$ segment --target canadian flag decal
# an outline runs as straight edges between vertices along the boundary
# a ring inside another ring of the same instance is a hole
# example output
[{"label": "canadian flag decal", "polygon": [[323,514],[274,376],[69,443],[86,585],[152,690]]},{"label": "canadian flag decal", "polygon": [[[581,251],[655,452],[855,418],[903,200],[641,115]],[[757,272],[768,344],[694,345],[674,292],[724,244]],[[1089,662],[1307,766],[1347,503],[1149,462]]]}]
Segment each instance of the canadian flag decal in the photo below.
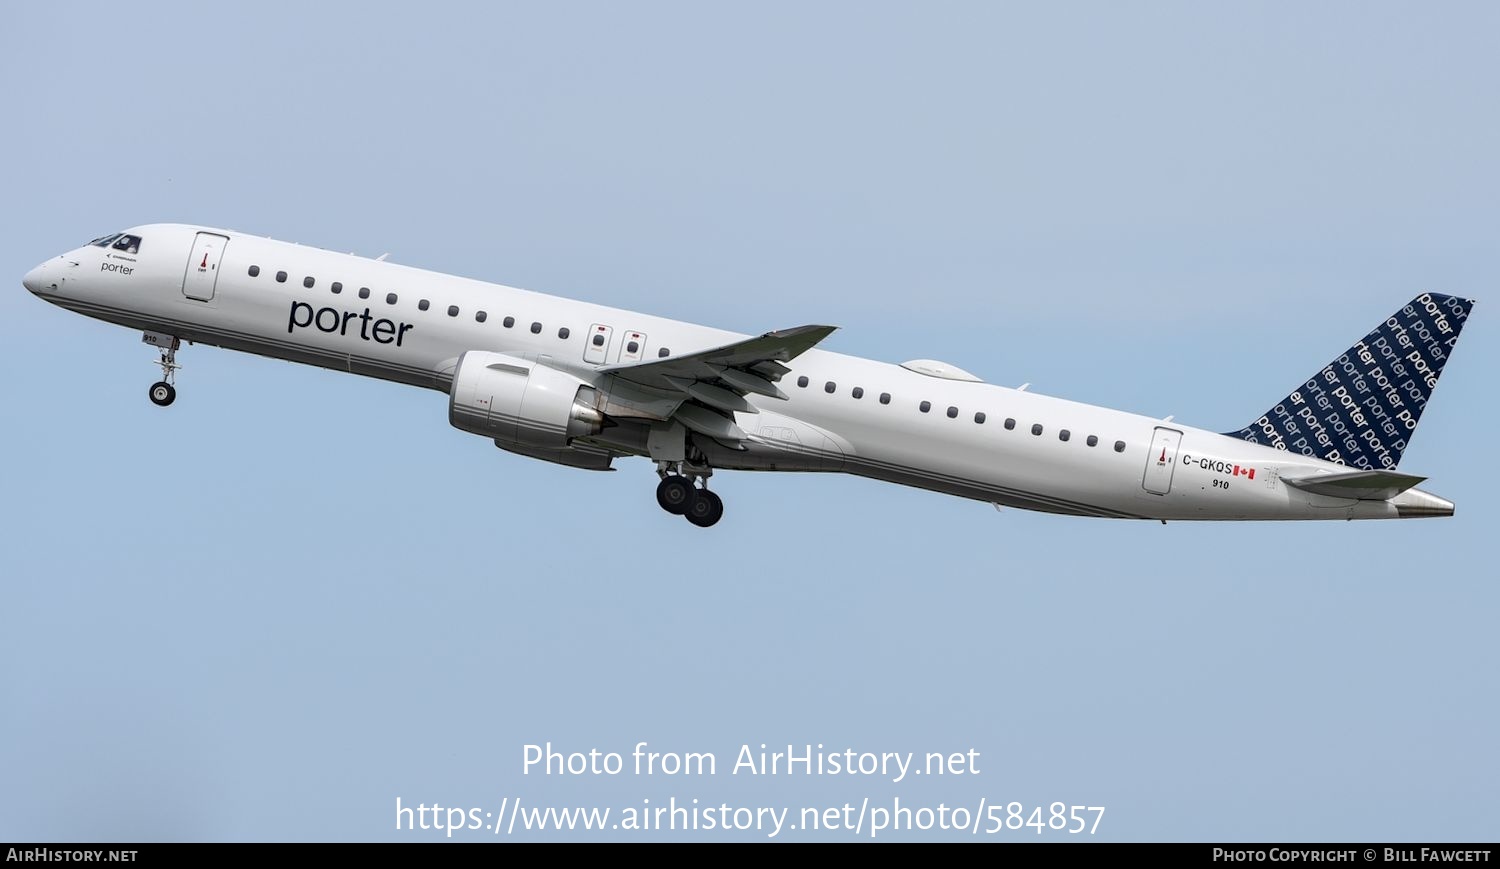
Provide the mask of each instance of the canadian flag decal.
[{"label": "canadian flag decal", "polygon": [[1249,479],[1253,480],[1255,477],[1255,468],[1246,468],[1236,465],[1233,468],[1232,476],[1236,476],[1245,475]]}]

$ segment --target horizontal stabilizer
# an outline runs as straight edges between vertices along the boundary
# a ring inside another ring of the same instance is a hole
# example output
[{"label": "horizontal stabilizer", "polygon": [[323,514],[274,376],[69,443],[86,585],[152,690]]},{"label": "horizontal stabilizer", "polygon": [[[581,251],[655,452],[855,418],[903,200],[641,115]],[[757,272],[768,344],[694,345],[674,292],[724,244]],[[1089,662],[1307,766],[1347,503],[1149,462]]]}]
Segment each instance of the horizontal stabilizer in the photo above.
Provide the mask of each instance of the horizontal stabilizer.
[{"label": "horizontal stabilizer", "polygon": [[1388,500],[1424,481],[1427,478],[1390,471],[1368,470],[1300,477],[1281,477],[1282,483],[1316,494],[1332,497],[1366,500]]}]

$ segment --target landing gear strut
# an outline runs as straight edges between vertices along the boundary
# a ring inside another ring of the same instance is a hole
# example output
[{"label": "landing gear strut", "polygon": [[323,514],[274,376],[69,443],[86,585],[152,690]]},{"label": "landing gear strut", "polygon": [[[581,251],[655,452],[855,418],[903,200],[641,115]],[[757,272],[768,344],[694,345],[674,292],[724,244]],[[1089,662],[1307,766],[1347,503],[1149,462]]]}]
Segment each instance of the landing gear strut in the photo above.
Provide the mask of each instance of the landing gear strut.
[{"label": "landing gear strut", "polygon": [[151,386],[148,394],[151,401],[155,404],[163,407],[171,405],[175,399],[175,372],[181,367],[175,363],[175,352],[181,345],[177,337],[148,332],[143,334],[143,342],[160,348],[160,358],[158,362],[163,372],[163,379]]},{"label": "landing gear strut", "polygon": [[657,470],[661,478],[656,494],[658,504],[669,513],[685,516],[689,522],[699,527],[709,527],[717,523],[722,517],[724,510],[722,499],[707,488],[707,479],[712,473],[712,469],[706,465],[690,465],[686,463],[661,462]]}]

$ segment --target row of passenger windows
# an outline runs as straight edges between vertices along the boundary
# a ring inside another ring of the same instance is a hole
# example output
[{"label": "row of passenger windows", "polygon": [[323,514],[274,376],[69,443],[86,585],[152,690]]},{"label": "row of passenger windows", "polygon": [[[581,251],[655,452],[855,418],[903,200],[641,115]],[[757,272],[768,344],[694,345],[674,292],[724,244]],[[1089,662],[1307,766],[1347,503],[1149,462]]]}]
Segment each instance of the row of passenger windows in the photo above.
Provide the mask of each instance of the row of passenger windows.
[{"label": "row of passenger windows", "polygon": [[[973,419],[975,424],[984,425],[988,417],[984,411],[974,412]],[[919,411],[925,414],[930,412],[933,406],[930,401],[924,400],[918,404]],[[961,414],[957,406],[949,406],[946,411],[947,418],[955,419]],[[1061,429],[1058,436],[1060,441],[1069,442],[1073,435],[1069,429]],[[1099,445],[1099,438],[1095,435],[1089,434],[1084,441],[1089,448]],[[830,395],[837,392],[837,384],[831,380],[824,384],[824,391]],[[1044,426],[1039,423],[1031,425],[1031,435],[1040,436],[1044,433]],[[1014,430],[1018,424],[1014,418],[1006,418],[1002,426],[1007,430]],[[865,393],[863,387],[854,387],[850,394],[855,399],[862,399]],[[888,405],[892,402],[890,393],[882,392],[879,397],[879,404]],[[810,378],[801,375],[796,382],[799,388],[808,388]],[[1113,444],[1115,452],[1124,452],[1126,445],[1124,441],[1118,440]]]},{"label": "row of passenger windows", "polygon": [[[343,283],[335,281],[328,286],[332,294],[341,294],[344,289]],[[385,303],[393,306],[398,303],[398,293],[390,292],[385,294]],[[625,348],[627,353],[634,354],[639,352],[640,344],[632,339]],[[560,327],[557,332],[557,338],[565,340],[571,336],[570,327]],[[305,276],[302,282],[304,288],[311,289],[315,287],[317,282],[313,276]],[[428,299],[422,298],[418,300],[417,309],[426,312],[432,307]],[[449,305],[445,311],[449,317],[458,317],[461,312],[457,305]],[[479,309],[474,316],[476,322],[483,323],[488,320],[488,312]],[[506,316],[502,321],[503,327],[509,329],[515,327],[516,319],[512,316]],[[288,279],[288,272],[279,271],[274,275],[276,282],[285,284]],[[357,294],[360,299],[369,299],[372,291],[367,287],[360,287]],[[540,334],[543,330],[543,324],[539,322],[531,322],[530,327],[531,334]],[[258,277],[262,271],[258,265],[250,265],[247,271],[250,277]],[[592,339],[594,346],[603,346],[606,338],[600,334],[595,334]],[[658,358],[670,356],[670,351],[667,347],[658,348]]]},{"label": "row of passenger windows", "polygon": [[[882,392],[877,399],[881,405],[889,405],[893,399],[890,393]],[[557,333],[558,339],[567,340],[572,332],[568,327],[560,327]],[[311,289],[316,286],[316,278],[307,275],[302,282],[304,288]],[[390,292],[385,295],[386,304],[394,306],[398,301],[398,293]],[[850,394],[855,399],[863,399],[865,392],[864,387],[854,387]],[[987,417],[984,411],[974,413],[973,419],[976,424],[985,424]],[[594,334],[591,340],[595,346],[604,346],[606,339],[602,334]],[[342,282],[330,283],[330,293],[341,294],[344,288]],[[920,413],[929,413],[932,409],[931,401],[923,400],[919,404]],[[1061,429],[1058,440],[1065,442],[1072,440],[1070,429]],[[824,384],[824,391],[829,394],[837,393],[836,382],[829,381]],[[632,340],[625,349],[630,355],[639,352],[639,343]],[[946,411],[948,418],[955,419],[960,415],[957,406],[949,406]],[[538,321],[530,324],[530,333],[541,334],[544,326]],[[285,283],[288,279],[287,271],[279,271],[274,275],[277,283]],[[367,287],[361,287],[358,291],[359,299],[369,299],[372,291]],[[460,313],[459,306],[451,305],[446,308],[448,316],[456,318]],[[475,313],[475,320],[480,323],[487,322],[488,312],[481,310]],[[513,316],[506,316],[501,323],[507,329],[514,327],[516,321]],[[419,299],[417,309],[424,312],[430,309],[430,300]],[[1045,430],[1040,423],[1031,425],[1031,434],[1041,436]],[[261,270],[258,265],[250,265],[248,271],[249,277],[259,277]],[[810,382],[808,376],[800,376],[797,381],[798,388],[807,388]],[[1017,424],[1015,419],[1007,418],[1004,422],[1005,430],[1014,430]],[[1091,434],[1086,439],[1087,446],[1094,447],[1099,443],[1098,437]],[[1122,453],[1126,447],[1125,441],[1116,441],[1113,449]],[[663,347],[658,349],[658,358],[670,356],[670,349]]]}]

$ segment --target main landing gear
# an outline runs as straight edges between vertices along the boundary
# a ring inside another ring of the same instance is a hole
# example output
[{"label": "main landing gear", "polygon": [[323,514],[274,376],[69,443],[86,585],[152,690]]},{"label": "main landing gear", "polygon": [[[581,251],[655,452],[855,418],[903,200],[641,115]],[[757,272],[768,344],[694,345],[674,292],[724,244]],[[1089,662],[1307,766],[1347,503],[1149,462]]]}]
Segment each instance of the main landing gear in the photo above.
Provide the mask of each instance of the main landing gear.
[{"label": "main landing gear", "polygon": [[143,334],[143,342],[161,349],[159,362],[164,378],[150,387],[148,394],[151,401],[158,406],[170,406],[177,396],[174,384],[176,371],[181,367],[175,363],[175,352],[181,345],[177,337],[148,332]]},{"label": "main landing gear", "polygon": [[721,499],[707,488],[707,479],[713,472],[708,466],[690,467],[682,463],[661,462],[657,472],[661,478],[656,494],[658,504],[668,513],[685,516],[689,522],[699,527],[709,527],[717,523],[723,515],[724,507]]}]

